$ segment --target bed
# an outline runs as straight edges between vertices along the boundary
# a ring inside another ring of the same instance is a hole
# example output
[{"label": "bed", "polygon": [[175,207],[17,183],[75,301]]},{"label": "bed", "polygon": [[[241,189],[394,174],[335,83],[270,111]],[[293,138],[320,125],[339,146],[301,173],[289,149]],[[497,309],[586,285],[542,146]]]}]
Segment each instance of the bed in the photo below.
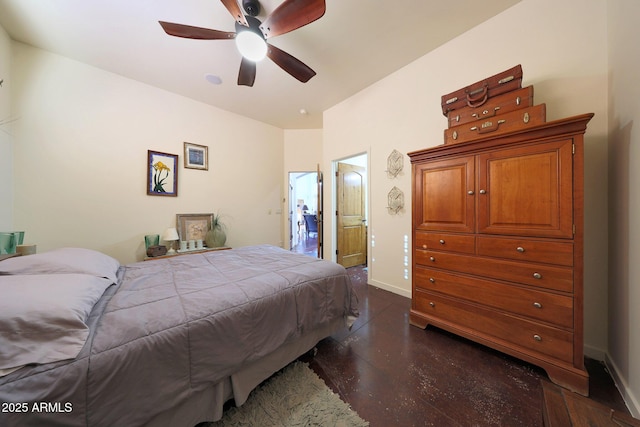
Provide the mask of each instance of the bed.
[{"label": "bed", "polygon": [[[221,418],[225,402],[233,398],[237,406],[243,404],[252,390],[265,379],[315,346],[318,341],[345,327],[350,327],[358,315],[357,299],[345,269],[334,263],[294,253],[270,245],[261,245],[228,250],[185,255],[121,266],[112,258],[98,252],[76,248],[65,248],[40,254],[8,259],[0,262],[0,398],[0,426],[45,425],[88,426],[138,425],[190,427],[204,421],[214,421]],[[70,319],[52,312],[63,311],[58,300],[71,301]],[[69,297],[76,288],[88,291],[80,297]],[[33,318],[23,318],[22,311],[28,311]]]}]

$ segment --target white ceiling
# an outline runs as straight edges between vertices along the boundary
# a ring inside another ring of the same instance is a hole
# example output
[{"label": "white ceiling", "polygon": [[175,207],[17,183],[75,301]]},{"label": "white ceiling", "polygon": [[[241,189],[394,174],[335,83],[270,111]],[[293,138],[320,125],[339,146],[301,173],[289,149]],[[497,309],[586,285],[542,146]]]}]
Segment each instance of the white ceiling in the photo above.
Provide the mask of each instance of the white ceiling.
[{"label": "white ceiling", "polygon": [[[234,20],[219,0],[0,0],[0,23],[12,39],[83,62],[108,71],[285,129],[322,128],[322,112],[514,4],[520,0],[327,0],[325,15],[313,23],[287,34],[271,38],[270,43],[299,59],[318,73],[307,83],[300,83],[268,59],[257,64],[257,76],[253,87],[238,86],[236,82],[241,58],[232,40],[193,40],[168,36],[158,24],[159,20],[234,32]],[[278,6],[283,0],[262,0],[261,20]],[[215,74],[223,80],[221,85],[213,85],[205,80],[205,74]],[[424,78],[437,79],[441,70],[435,70]],[[309,114],[300,114],[304,108]]]}]

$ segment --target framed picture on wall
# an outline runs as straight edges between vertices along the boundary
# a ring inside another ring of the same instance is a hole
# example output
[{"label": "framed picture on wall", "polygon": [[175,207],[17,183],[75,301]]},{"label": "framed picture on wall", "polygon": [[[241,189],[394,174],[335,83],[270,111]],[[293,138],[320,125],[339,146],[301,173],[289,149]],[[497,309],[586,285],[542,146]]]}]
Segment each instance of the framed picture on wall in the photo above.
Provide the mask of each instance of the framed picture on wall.
[{"label": "framed picture on wall", "polygon": [[184,142],[184,168],[195,169],[208,170],[208,147],[206,146],[200,145]]},{"label": "framed picture on wall", "polygon": [[147,194],[157,196],[172,196],[174,197],[178,195],[178,176],[177,172],[178,164],[178,155],[169,154],[156,151],[148,150],[147,171]]},{"label": "framed picture on wall", "polygon": [[211,229],[213,217],[213,213],[208,213],[204,214],[176,214],[177,226],[179,236],[181,241],[196,240],[205,240],[207,232]]}]

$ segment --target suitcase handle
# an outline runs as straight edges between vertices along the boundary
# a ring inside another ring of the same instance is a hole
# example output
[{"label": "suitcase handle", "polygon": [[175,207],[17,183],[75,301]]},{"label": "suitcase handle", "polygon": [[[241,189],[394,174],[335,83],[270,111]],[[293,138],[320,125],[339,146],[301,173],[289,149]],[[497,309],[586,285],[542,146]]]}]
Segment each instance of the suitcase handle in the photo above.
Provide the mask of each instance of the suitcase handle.
[{"label": "suitcase handle", "polygon": [[499,127],[499,125],[504,123],[507,121],[502,119],[501,120],[495,121],[487,121],[483,123],[478,127],[479,126],[474,126],[470,128],[470,130],[475,131],[476,131],[480,134],[488,133],[491,132],[496,131]]},{"label": "suitcase handle", "polygon": [[480,88],[474,90],[467,93],[467,106],[474,108],[478,107],[482,105],[487,101],[488,97],[488,87],[486,83]]}]

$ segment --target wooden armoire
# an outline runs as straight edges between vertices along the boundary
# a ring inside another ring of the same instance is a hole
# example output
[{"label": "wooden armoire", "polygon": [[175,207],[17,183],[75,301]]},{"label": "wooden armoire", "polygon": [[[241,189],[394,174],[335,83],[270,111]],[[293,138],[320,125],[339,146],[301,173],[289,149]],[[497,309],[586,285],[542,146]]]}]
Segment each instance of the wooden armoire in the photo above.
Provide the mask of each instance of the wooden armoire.
[{"label": "wooden armoire", "polygon": [[431,324],[534,364],[544,369],[554,383],[588,396],[588,375],[584,367],[583,342],[583,137],[592,113],[549,122],[496,135],[488,133],[466,142],[447,144],[409,153],[412,162],[413,270],[411,324],[423,328]]}]

